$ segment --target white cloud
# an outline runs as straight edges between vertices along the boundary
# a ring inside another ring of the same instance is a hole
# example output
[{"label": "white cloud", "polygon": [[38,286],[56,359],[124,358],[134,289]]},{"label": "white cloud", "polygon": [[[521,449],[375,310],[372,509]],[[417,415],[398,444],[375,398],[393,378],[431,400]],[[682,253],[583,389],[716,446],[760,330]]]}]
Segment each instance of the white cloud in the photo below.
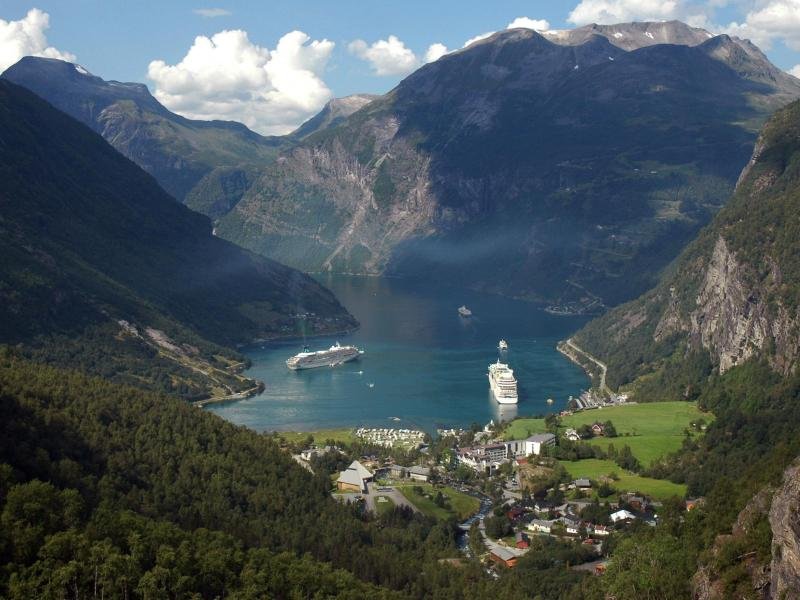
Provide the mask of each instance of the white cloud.
[{"label": "white cloud", "polygon": [[525,28],[540,31],[548,31],[550,28],[550,24],[547,20],[541,19],[534,19],[524,16],[522,17],[518,17],[508,24],[507,29],[520,28]]},{"label": "white cloud", "polygon": [[495,33],[497,33],[493,31],[489,31],[491,32],[486,32],[475,36],[467,40],[463,45],[464,48],[468,47],[468,46],[477,41],[485,39],[489,37]]},{"label": "white cloud", "polygon": [[49,14],[35,8],[28,11],[27,15],[23,19],[16,21],[6,21],[0,18],[0,72],[19,61],[22,57],[31,55],[35,56],[59,59],[73,62],[77,59],[72,53],[61,51],[48,45],[45,32],[49,27]]},{"label": "white cloud", "polygon": [[424,63],[434,62],[449,52],[448,48],[444,44],[440,43],[434,43],[429,46],[424,57]]},{"label": "white cloud", "polygon": [[794,76],[798,78],[800,78],[800,64],[797,64],[792,68],[788,70],[789,73]]},{"label": "white cloud", "polygon": [[252,43],[244,30],[225,30],[210,37],[198,36],[184,58],[177,65],[168,65],[162,60],[154,60],[148,66],[148,76],[155,84],[155,96],[168,108],[189,118],[236,120],[263,134],[285,134],[318,111],[331,97],[331,92],[321,77],[335,44],[325,39],[311,41],[308,35],[300,31],[293,31],[284,35],[272,51]]},{"label": "white cloud", "polygon": [[623,22],[648,20],[652,21],[673,19],[682,17],[683,4],[677,0],[582,0],[569,14],[566,20],[576,25],[583,25],[591,23],[606,24],[613,24]]},{"label": "white cloud", "polygon": [[377,76],[392,76],[405,75],[419,67],[421,63],[412,50],[406,47],[403,41],[391,34],[386,40],[379,40],[369,45],[363,40],[359,39],[355,40],[348,45],[348,50],[357,57],[368,62]]},{"label": "white cloud", "polygon": [[194,9],[192,12],[200,16],[207,18],[214,18],[218,17],[229,16],[232,14],[229,10],[221,8],[200,8],[198,9]]},{"label": "white cloud", "polygon": [[785,44],[793,50],[800,51],[800,0],[761,0],[756,2],[754,8],[746,14],[742,23],[734,22],[722,28],[724,32],[751,40],[763,49],[769,49],[776,40],[783,40]]}]

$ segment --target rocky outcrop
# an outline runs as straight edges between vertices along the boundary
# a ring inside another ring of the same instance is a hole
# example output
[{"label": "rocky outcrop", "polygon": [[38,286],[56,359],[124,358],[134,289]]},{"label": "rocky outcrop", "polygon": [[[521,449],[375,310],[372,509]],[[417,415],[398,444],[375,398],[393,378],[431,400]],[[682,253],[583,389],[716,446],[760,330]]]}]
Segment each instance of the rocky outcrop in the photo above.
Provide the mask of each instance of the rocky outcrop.
[{"label": "rocky outcrop", "polygon": [[800,598],[800,463],[796,463],[785,472],[783,484],[775,494],[769,514],[769,520],[773,535],[770,587],[770,598],[781,600],[788,600]]}]

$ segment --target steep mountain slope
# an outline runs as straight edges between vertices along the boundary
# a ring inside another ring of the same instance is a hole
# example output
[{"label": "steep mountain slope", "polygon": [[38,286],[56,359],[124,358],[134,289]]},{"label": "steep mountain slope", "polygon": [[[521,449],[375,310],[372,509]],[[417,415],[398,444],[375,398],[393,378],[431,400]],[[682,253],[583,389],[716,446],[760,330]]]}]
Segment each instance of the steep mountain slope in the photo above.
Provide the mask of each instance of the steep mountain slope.
[{"label": "steep mountain slope", "polygon": [[290,136],[301,139],[319,131],[335,126],[343,121],[352,114],[380,96],[369,94],[355,94],[349,96],[331,99],[320,112],[297,128]]},{"label": "steep mountain slope", "polygon": [[[332,331],[352,327],[354,322],[331,293],[301,273],[252,254],[212,235],[209,220],[177,203],[162,190],[154,180],[89,129],[26,90],[7,81],[0,81],[0,316],[0,343],[22,344],[40,358],[73,366],[80,364],[91,371],[196,396],[211,393],[211,370],[225,371],[238,356],[216,344],[231,345],[262,337],[295,335],[308,331]],[[219,385],[230,385],[222,374]]]},{"label": "steep mountain slope", "polygon": [[[688,390],[713,369],[723,373],[753,358],[766,360],[775,372],[786,375],[795,371],[800,353],[800,102],[796,102],[777,112],[762,130],[751,159],[740,178],[735,194],[714,220],[684,252],[658,286],[638,300],[618,308],[587,326],[578,336],[579,341],[609,364],[609,380],[614,386],[639,381],[649,393],[671,393],[679,384]],[[685,359],[690,354],[702,368],[688,372]]]},{"label": "steep mountain slope", "polygon": [[101,135],[119,151],[155,177],[165,190],[182,202],[194,190],[194,202],[211,213],[221,210],[214,207],[215,202],[225,202],[224,198],[209,198],[202,195],[201,191],[215,185],[230,187],[253,169],[273,157],[283,138],[266,138],[235,122],[190,120],[172,113],[157,101],[142,84],[105,81],[75,64],[54,59],[26,57],[2,73],[4,78],[29,89],[61,110],[86,124]]},{"label": "steep mountain slope", "polygon": [[[627,300],[653,286],[657,274],[724,202],[748,156],[758,128],[769,112],[800,95],[800,81],[778,71],[741,41],[722,36],[700,40],[694,29],[673,27],[671,41],[693,45],[657,44],[627,51],[610,42],[618,31],[555,43],[533,31],[521,29],[502,32],[421,68],[386,95],[370,103],[337,126],[310,135],[297,147],[287,150],[254,181],[235,208],[218,222],[218,235],[302,269],[434,277],[554,304],[565,310],[586,310]],[[654,24],[632,24],[623,28],[651,30]]]}]

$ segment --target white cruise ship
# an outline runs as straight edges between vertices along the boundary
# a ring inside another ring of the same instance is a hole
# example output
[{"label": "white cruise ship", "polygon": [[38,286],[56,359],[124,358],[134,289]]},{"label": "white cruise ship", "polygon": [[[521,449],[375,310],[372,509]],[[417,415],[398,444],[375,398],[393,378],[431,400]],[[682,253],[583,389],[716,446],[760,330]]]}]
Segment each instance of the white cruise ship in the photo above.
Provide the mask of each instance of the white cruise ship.
[{"label": "white cruise ship", "polygon": [[328,366],[333,367],[358,358],[364,352],[353,346],[341,346],[338,342],[327,350],[310,352],[307,347],[300,353],[288,359],[286,362],[288,369],[297,370]]},{"label": "white cruise ship", "polygon": [[513,371],[507,364],[502,363],[498,360],[497,362],[489,365],[488,370],[488,374],[491,390],[496,400],[500,404],[517,404],[518,400],[517,385],[517,381],[514,376]]}]

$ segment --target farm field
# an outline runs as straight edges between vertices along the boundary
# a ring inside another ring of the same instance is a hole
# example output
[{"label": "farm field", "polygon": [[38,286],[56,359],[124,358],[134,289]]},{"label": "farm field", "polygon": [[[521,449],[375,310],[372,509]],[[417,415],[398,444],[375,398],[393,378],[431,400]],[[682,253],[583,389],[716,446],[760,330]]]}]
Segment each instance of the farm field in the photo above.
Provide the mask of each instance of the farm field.
[{"label": "farm field", "polygon": [[[478,499],[449,487],[439,487],[435,488],[429,484],[421,483],[409,484],[395,486],[403,495],[410,502],[425,515],[444,520],[454,516],[460,521],[469,517],[479,509],[480,503]],[[449,509],[435,505],[433,498],[440,491],[449,500]],[[414,489],[416,487],[422,488],[423,494],[417,493]]]},{"label": "farm field", "polygon": [[661,501],[674,496],[684,497],[686,493],[686,486],[668,481],[644,477],[626,472],[611,460],[590,459],[576,461],[560,461],[572,478],[585,477],[596,481],[601,477],[614,473],[619,479],[611,484],[620,492],[626,492],[637,491]]},{"label": "farm field", "polygon": [[[707,422],[713,420],[713,414],[701,412],[694,403],[680,401],[623,405],[579,412],[562,418],[559,435],[567,428],[575,428],[598,421],[612,421],[619,435],[615,438],[593,438],[587,442],[605,447],[612,443],[618,449],[627,444],[642,464],[646,466],[665,455],[679,449],[685,436],[685,430],[692,422],[702,418]],[[544,419],[520,418],[510,424],[504,435],[505,439],[523,439],[534,433],[541,433],[546,431]]]}]

